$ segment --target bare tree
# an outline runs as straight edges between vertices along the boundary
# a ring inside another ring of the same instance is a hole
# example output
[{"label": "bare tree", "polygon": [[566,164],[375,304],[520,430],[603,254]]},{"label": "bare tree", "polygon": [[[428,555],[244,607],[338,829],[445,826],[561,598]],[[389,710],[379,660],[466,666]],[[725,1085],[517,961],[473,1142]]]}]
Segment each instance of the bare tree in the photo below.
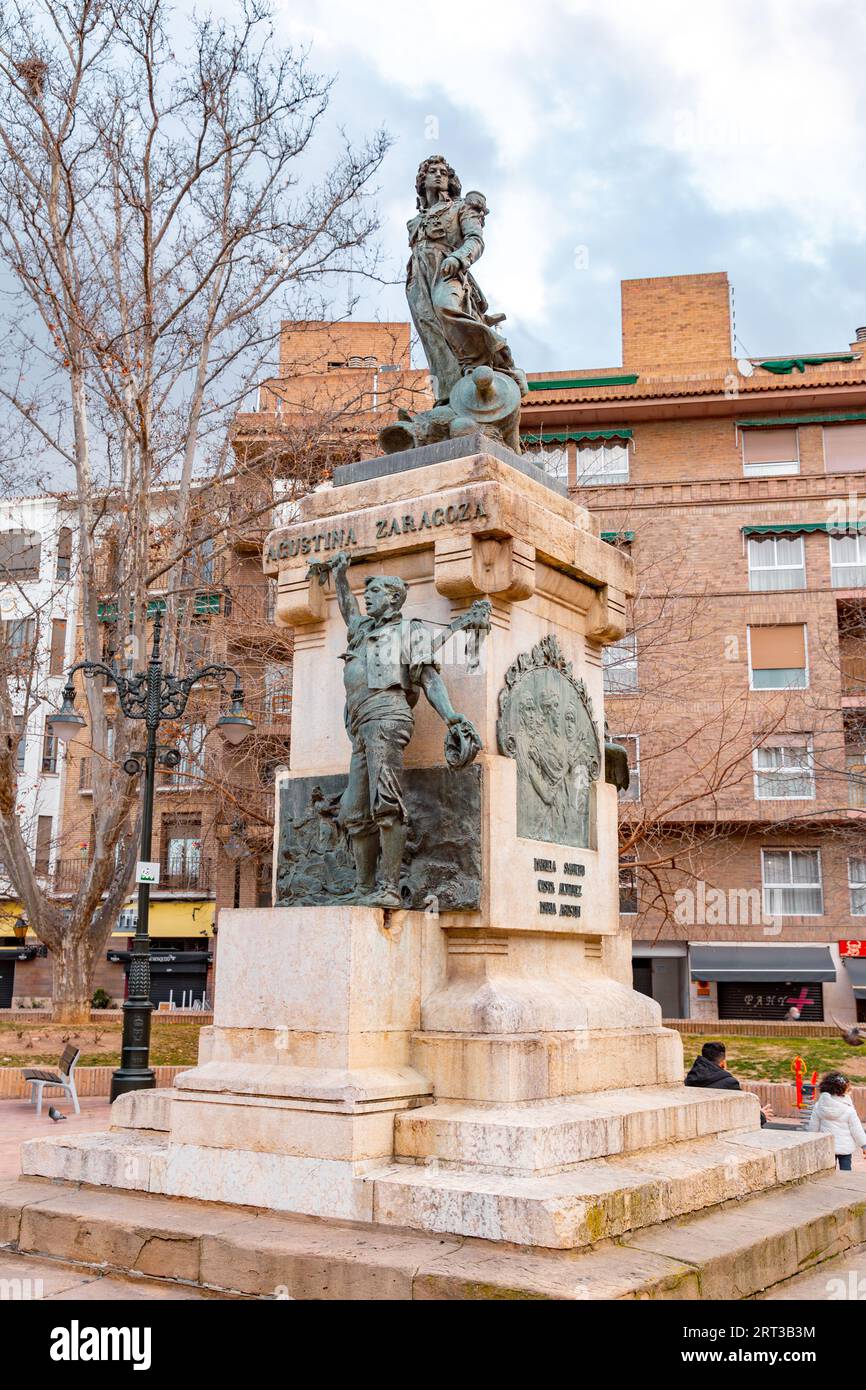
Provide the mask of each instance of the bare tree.
[{"label": "bare tree", "polygon": [[[376,216],[370,186],[389,142],[381,131],[358,149],[346,142],[332,165],[316,175],[310,148],[327,108],[331,81],[310,71],[307,55],[277,45],[265,2],[246,0],[235,24],[172,15],[163,0],[13,0],[0,17],[0,255],[15,288],[4,312],[7,350],[15,364],[0,377],[0,397],[27,432],[42,468],[64,489],[74,512],[84,658],[104,659],[104,590],[97,577],[108,550],[113,558],[111,648],[132,661],[144,655],[148,588],[160,576],[172,633],[180,632],[191,607],[183,562],[226,524],[225,511],[210,514],[217,526],[192,521],[208,488],[232,486],[240,474],[227,425],[252,386],[272,366],[280,319],[321,319],[336,276],[375,272]],[[55,1008],[59,1018],[80,1019],[89,1009],[93,968],[128,888],[135,855],[134,787],[116,773],[133,735],[120,719],[110,748],[111,704],[101,680],[83,682],[93,769],[94,811],[89,863],[69,903],[61,905],[35,873],[16,814],[15,743],[7,658],[0,685],[0,853],[32,926],[53,956]]]}]

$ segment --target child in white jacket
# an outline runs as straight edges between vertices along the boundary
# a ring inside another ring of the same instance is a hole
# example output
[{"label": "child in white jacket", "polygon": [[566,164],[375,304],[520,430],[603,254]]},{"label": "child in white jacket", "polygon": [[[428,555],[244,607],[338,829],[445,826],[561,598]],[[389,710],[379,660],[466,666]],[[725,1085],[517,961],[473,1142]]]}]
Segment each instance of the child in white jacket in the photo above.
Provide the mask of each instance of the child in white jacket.
[{"label": "child in white jacket", "polygon": [[812,1111],[809,1124],[809,1131],[832,1134],[833,1138],[837,1164],[841,1171],[851,1171],[852,1157],[855,1147],[860,1146],[866,1158],[866,1134],[855,1109],[850,1094],[850,1083],[842,1073],[832,1072],[824,1076],[819,1086],[819,1098]]}]

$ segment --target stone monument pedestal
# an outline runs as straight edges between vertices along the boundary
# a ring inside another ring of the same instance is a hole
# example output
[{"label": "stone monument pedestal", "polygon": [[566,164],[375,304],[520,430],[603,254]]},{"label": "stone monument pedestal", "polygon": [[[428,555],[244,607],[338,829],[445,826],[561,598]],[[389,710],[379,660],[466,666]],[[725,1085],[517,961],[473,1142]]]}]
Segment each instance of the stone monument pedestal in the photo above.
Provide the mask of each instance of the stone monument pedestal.
[{"label": "stone monument pedestal", "polygon": [[[758,1100],[748,1093],[686,1090],[680,1038],[662,1027],[659,1005],[631,988],[631,937],[618,918],[617,789],[605,780],[601,647],[623,636],[631,563],[592,533],[588,515],[529,462],[488,441],[453,441],[339,470],[333,487],[304,498],[297,522],[268,538],[264,567],[278,578],[278,618],[296,629],[291,763],[280,783],[274,909],[222,912],[215,1023],[203,1035],[198,1066],[179,1077],[173,1094],[122,1097],[112,1134],[33,1141],[24,1149],[24,1173],[292,1213],[556,1250],[584,1248],[830,1170],[833,1150],[827,1137],[760,1129]],[[334,585],[319,563],[341,550],[353,557],[347,580],[358,597],[371,575],[398,576],[408,588],[405,613],[448,639],[440,648],[443,681],[455,708],[476,726],[483,748],[470,769],[452,775],[444,763],[442,722],[421,698],[404,756],[408,838],[398,889],[407,911],[351,904],[353,863],[338,830],[337,803],[350,764],[341,685],[347,638]],[[448,632],[479,598],[491,604],[490,630],[479,641]]]}]

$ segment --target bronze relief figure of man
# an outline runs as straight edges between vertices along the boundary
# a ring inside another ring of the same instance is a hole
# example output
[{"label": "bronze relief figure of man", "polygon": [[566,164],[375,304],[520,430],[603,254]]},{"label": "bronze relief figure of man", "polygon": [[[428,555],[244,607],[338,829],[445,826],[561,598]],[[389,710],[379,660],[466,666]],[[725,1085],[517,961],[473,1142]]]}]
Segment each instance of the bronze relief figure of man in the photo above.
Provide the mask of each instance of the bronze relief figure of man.
[{"label": "bronze relief figure of man", "polygon": [[[435,659],[435,644],[423,621],[402,619],[401,611],[408,591],[404,580],[394,576],[372,576],[366,580],[364,594],[366,614],[362,614],[348,581],[349,556],[341,552],[323,566],[334,575],[339,609],[347,627],[348,643],[344,654],[345,724],[353,746],[348,783],[340,804],[339,821],[350,840],[356,868],[355,903],[394,909],[401,907],[400,876],[409,823],[402,783],[404,750],[414,731],[414,707],[422,693],[447,726],[446,759],[453,768],[466,766],[481,749],[481,740],[471,721],[454,711]],[[446,634],[461,626],[489,628],[489,605],[479,604],[452,624]]]},{"label": "bronze relief figure of man", "polygon": [[484,254],[483,233],[487,207],[483,194],[472,191],[462,197],[461,182],[452,168],[440,154],[422,161],[416,179],[418,213],[408,224],[411,254],[407,270],[406,292],[412,316],[426,354],[438,405],[447,401],[455,384],[463,375],[484,364],[513,378],[524,393],[527,379],[521,369],[515,366],[507,341],[494,328],[505,316],[488,314],[488,304],[469,268]]}]

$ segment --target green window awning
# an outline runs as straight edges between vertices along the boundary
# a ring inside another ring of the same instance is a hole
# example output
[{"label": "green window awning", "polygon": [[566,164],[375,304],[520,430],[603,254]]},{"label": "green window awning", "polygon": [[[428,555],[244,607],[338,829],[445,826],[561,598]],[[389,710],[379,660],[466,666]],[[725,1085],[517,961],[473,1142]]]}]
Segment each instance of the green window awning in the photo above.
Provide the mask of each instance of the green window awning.
[{"label": "green window awning", "polygon": [[836,980],[836,971],[828,946],[788,946],[782,947],[721,945],[717,946],[691,946],[690,951],[690,975],[693,980],[713,980],[723,982],[831,982]]},{"label": "green window awning", "polygon": [[856,421],[866,421],[866,412],[830,412],[815,414],[795,415],[771,418],[757,418],[743,419],[735,421],[737,429],[770,428],[788,427],[813,424],[836,423],[842,423]]},{"label": "green window awning", "polygon": [[634,385],[640,377],[635,373],[627,373],[605,376],[579,378],[557,378],[541,381],[528,381],[528,391],[543,391],[561,389],[580,389],[596,387]]},{"label": "green window awning", "polygon": [[753,525],[746,525],[741,528],[742,535],[770,535],[805,534],[817,532],[833,535],[844,535],[854,531],[866,529],[866,522],[848,522],[837,524],[826,522],[817,523],[795,522]]},{"label": "green window awning", "polygon": [[[195,596],[194,605],[194,612],[199,615],[211,613],[219,613],[221,598],[220,594],[201,593]],[[118,612],[118,605],[116,601],[105,601],[97,604],[97,616],[99,621],[106,622],[113,622],[117,620]],[[164,614],[167,610],[167,601],[163,598],[148,599],[147,608],[147,617],[153,617],[158,611]],[[183,611],[185,600],[180,598],[178,605],[179,611]]]},{"label": "green window awning", "polygon": [[630,439],[634,436],[631,427],[620,429],[590,430],[573,430],[557,432],[545,432],[533,434],[526,434],[521,436],[522,442],[529,444],[535,444],[556,442],[606,440],[613,439]]},{"label": "green window awning", "polygon": [[788,359],[769,359],[756,364],[759,368],[778,375],[790,374],[795,370],[804,373],[806,366],[817,366],[837,362],[851,362],[857,360],[859,354],[833,354],[792,358]]},{"label": "green window awning", "polygon": [[629,530],[622,531],[604,531],[600,533],[600,538],[604,541],[610,543],[620,540],[627,542],[633,542],[635,533]]}]

